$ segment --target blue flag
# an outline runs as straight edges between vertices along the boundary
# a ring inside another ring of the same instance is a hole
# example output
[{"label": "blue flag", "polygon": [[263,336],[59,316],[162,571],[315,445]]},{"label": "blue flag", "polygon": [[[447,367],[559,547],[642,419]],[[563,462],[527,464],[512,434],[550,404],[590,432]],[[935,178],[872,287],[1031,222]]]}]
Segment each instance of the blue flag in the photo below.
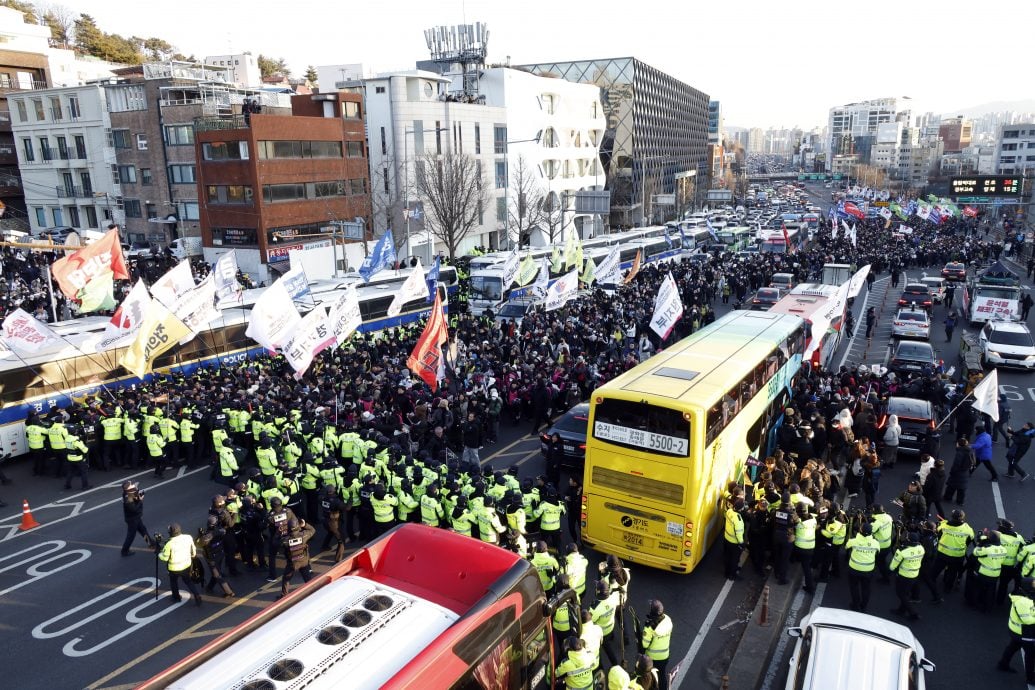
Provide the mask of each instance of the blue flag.
[{"label": "blue flag", "polygon": [[668,228],[666,231],[664,237],[666,242],[667,248],[672,249],[674,245],[671,239]]},{"label": "blue flag", "polygon": [[688,239],[685,233],[685,229],[680,225],[679,230],[681,241],[681,245],[685,250],[689,246]]},{"label": "blue flag", "polygon": [[426,275],[426,280],[428,288],[427,301],[432,302],[437,291],[437,285],[440,273],[440,257],[436,257],[434,264],[428,271]]},{"label": "blue flag", "polygon": [[369,282],[370,278],[378,272],[393,265],[397,260],[392,233],[389,228],[378,241],[373,250],[366,258],[358,271],[365,282]]},{"label": "blue flag", "polygon": [[718,240],[716,233],[711,223],[710,224],[710,219],[706,219],[706,223],[707,229],[709,233],[713,240],[717,242]]}]

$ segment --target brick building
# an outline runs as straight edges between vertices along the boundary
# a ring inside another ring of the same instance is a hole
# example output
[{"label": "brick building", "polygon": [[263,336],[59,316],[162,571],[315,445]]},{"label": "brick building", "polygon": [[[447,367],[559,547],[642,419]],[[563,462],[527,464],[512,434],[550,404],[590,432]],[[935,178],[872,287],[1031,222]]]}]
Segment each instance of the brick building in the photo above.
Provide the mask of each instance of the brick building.
[{"label": "brick building", "polygon": [[369,228],[370,189],[361,95],[338,92],[292,97],[292,115],[240,115],[197,118],[194,123],[201,230],[206,259],[211,262],[228,249],[235,249],[240,269],[266,283],[288,267],[288,251],[310,245],[337,243],[338,223],[361,218]]}]

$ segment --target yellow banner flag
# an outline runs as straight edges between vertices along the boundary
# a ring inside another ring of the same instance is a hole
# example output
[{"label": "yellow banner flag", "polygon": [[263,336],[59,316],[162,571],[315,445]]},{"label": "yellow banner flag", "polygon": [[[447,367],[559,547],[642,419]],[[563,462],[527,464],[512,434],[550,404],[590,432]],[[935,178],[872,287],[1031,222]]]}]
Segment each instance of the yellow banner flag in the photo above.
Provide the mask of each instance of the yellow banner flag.
[{"label": "yellow banner flag", "polygon": [[624,279],[623,284],[626,284],[630,283],[640,270],[641,258],[641,250],[638,249],[632,266],[629,272]]},{"label": "yellow banner flag", "polygon": [[536,277],[539,267],[529,252],[518,268],[518,272],[515,281],[519,286],[523,286],[527,285]]},{"label": "yellow banner flag", "polygon": [[577,256],[576,238],[576,234],[573,229],[568,236],[566,241],[564,257],[564,262],[565,268],[576,268],[580,267]]},{"label": "yellow banner flag", "polygon": [[564,259],[561,254],[559,247],[554,244],[551,261],[551,272],[555,274],[561,273],[564,267]]},{"label": "yellow banner flag", "polygon": [[592,284],[596,280],[595,271],[596,264],[591,256],[586,261],[582,274],[580,276],[580,282],[581,282],[588,286]]},{"label": "yellow banner flag", "polygon": [[148,314],[143,322],[136,338],[126,351],[122,364],[126,370],[138,377],[142,377],[151,370],[152,364],[157,357],[171,348],[190,333],[190,329],[166,307],[155,300],[148,309]]}]

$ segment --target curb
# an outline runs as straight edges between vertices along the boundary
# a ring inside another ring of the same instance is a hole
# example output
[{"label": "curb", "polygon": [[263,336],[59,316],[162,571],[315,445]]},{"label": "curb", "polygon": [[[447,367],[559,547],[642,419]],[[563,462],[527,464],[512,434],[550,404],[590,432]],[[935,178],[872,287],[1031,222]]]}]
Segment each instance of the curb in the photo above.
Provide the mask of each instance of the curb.
[{"label": "curb", "polygon": [[763,584],[763,589],[769,586],[768,619],[765,625],[759,624],[764,598],[761,594],[752,612],[751,619],[745,628],[726,673],[730,688],[738,690],[757,690],[764,680],[773,654],[780,638],[785,632],[786,619],[794,598],[802,586],[801,566],[791,563],[792,574],[787,585],[778,585],[771,572]]}]

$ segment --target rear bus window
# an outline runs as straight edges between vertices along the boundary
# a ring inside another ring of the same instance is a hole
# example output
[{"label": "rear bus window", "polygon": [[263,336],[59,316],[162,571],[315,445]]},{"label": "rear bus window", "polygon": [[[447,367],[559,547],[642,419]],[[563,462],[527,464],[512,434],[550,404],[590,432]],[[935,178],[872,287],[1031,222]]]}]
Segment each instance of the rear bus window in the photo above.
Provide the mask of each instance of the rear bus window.
[{"label": "rear bus window", "polygon": [[610,399],[605,399],[596,405],[594,421],[593,437],[605,442],[642,451],[686,458],[689,454],[690,422],[685,419],[682,411],[651,405],[646,402],[638,402]]}]

